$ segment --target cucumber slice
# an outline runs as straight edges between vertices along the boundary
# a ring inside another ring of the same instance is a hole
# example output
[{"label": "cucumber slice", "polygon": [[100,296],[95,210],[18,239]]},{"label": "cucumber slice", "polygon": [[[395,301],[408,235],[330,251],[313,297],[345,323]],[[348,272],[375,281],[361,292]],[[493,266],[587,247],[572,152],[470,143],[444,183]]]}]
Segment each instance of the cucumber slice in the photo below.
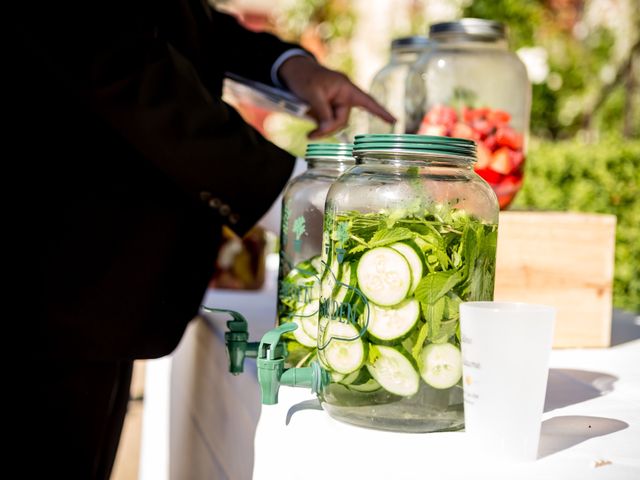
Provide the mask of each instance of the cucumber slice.
[{"label": "cucumber slice", "polygon": [[303,306],[295,312],[295,316],[307,336],[311,338],[315,342],[317,342],[318,322],[318,314],[319,306],[318,302],[312,302]]},{"label": "cucumber slice", "polygon": [[413,242],[397,242],[399,243],[392,244],[391,247],[401,253],[405,258],[409,264],[412,275],[412,282],[409,294],[413,294],[418,285],[421,280],[425,270],[424,257],[419,247]]},{"label": "cucumber slice", "polygon": [[339,280],[333,293],[333,299],[338,302],[349,302],[353,296],[354,288],[357,282],[356,273],[356,269],[351,267],[350,263],[344,263],[340,265],[339,275],[338,278]]},{"label": "cucumber slice", "polygon": [[337,279],[339,278],[341,265],[335,260],[327,267],[323,273],[321,285],[321,298],[326,299],[331,298],[337,283]]},{"label": "cucumber slice", "polygon": [[407,397],[413,395],[418,392],[420,376],[409,359],[409,354],[401,350],[386,346],[377,346],[380,354],[373,364],[367,364],[367,369],[375,380],[387,391],[394,394]]},{"label": "cucumber slice", "polygon": [[349,385],[355,382],[361,375],[361,369],[359,369],[343,377],[340,381],[343,385]]},{"label": "cucumber slice", "polygon": [[371,302],[383,306],[390,306],[398,304],[408,295],[412,281],[412,275],[409,264],[403,255],[396,250],[388,247],[378,247],[367,251],[361,258],[357,267],[357,279],[360,289]]},{"label": "cucumber slice", "polygon": [[420,372],[423,379],[427,384],[437,389],[445,389],[454,386],[460,379],[462,375],[462,359],[460,350],[455,346],[449,343],[442,344],[430,344],[423,348],[420,354]]},{"label": "cucumber slice", "polygon": [[347,385],[347,388],[354,391],[361,392],[365,393],[374,392],[381,389],[381,386],[375,379],[371,378],[364,383],[360,384],[353,384]]},{"label": "cucumber slice", "polygon": [[306,282],[308,283],[301,284],[297,286],[297,295],[296,310],[298,310],[305,306],[309,304],[314,304],[318,303],[320,296],[320,285],[316,282]]},{"label": "cucumber slice", "polygon": [[314,268],[317,273],[322,273],[324,269],[324,266],[320,255],[319,255],[312,257],[309,261],[309,262],[313,268]]},{"label": "cucumber slice", "polygon": [[359,369],[364,363],[366,356],[366,350],[364,342],[358,337],[359,333],[357,329],[351,324],[333,320],[328,322],[324,335],[325,341],[328,341],[327,346],[323,349],[322,360],[331,371],[345,374],[349,374]]},{"label": "cucumber slice", "polygon": [[286,278],[290,280],[295,281],[299,278],[303,278],[307,279],[317,275],[318,272],[310,260],[306,260],[298,263],[288,274]]},{"label": "cucumber slice", "polygon": [[320,297],[320,287],[317,275],[310,276],[306,276],[296,267],[286,276],[280,289],[281,295],[293,296],[297,298],[298,307],[317,299]]},{"label": "cucumber slice", "polygon": [[303,327],[302,328],[302,323],[300,318],[293,318],[292,322],[296,324],[298,328],[297,328],[292,332],[294,337],[297,342],[306,347],[317,347],[317,341],[309,336],[305,331]]},{"label": "cucumber slice", "polygon": [[377,343],[398,343],[410,335],[420,316],[420,303],[416,300],[412,298],[406,300],[394,307],[382,307],[371,304],[369,309],[370,315],[369,319],[368,332],[371,340]]},{"label": "cucumber slice", "polygon": [[[380,385],[376,380],[372,378],[367,368],[363,368],[358,371],[353,373],[358,373],[357,377],[351,383],[346,385],[349,389],[354,391],[361,392],[373,392],[382,389]],[[344,384],[344,379],[342,383]]]}]

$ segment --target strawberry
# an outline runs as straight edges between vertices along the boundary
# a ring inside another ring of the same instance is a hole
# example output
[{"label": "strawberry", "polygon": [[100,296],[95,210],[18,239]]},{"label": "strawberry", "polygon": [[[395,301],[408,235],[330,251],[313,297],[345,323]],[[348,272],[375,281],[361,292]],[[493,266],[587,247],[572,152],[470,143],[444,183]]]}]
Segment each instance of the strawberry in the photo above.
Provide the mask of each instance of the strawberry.
[{"label": "strawberry", "polygon": [[493,125],[488,121],[484,119],[480,118],[473,121],[471,126],[480,136],[483,140],[487,136],[493,132]]},{"label": "strawberry", "polygon": [[510,114],[502,110],[496,110],[490,110],[487,114],[487,118],[490,122],[496,126],[508,125],[511,119]]},{"label": "strawberry", "polygon": [[422,123],[417,133],[421,135],[442,136],[447,136],[447,128],[443,125],[435,125],[424,123]]},{"label": "strawberry", "polygon": [[440,105],[436,105],[424,116],[423,122],[434,125],[444,125],[449,128],[450,128],[456,123],[457,119],[457,115],[455,110],[451,107]]},{"label": "strawberry", "polygon": [[475,109],[474,114],[476,119],[482,119],[486,118],[491,111],[491,109],[487,107],[483,107]]},{"label": "strawberry", "polygon": [[494,171],[489,168],[478,168],[478,165],[476,164],[475,172],[483,178],[488,183],[492,185],[496,185],[500,183],[500,182],[503,177],[504,176]]},{"label": "strawberry", "polygon": [[490,150],[491,151],[492,151],[496,150],[498,146],[495,137],[495,135],[488,135],[483,141],[484,146]]},{"label": "strawberry", "polygon": [[496,136],[496,141],[499,145],[508,147],[514,150],[520,150],[522,147],[522,135],[516,132],[511,128],[507,126],[504,126],[497,129],[495,136]]},{"label": "strawberry", "polygon": [[477,162],[475,166],[476,170],[488,168],[492,158],[491,152],[485,145],[481,143],[477,143]]},{"label": "strawberry", "polygon": [[474,135],[475,133],[471,127],[463,123],[458,122],[454,125],[452,129],[451,136],[461,138],[470,139],[474,139]]},{"label": "strawberry", "polygon": [[522,151],[520,150],[511,150],[509,154],[510,155],[510,159],[514,170],[520,167],[522,164],[524,160],[524,155]]},{"label": "strawberry", "polygon": [[496,172],[503,174],[509,174],[513,168],[510,158],[509,154],[510,150],[506,147],[502,147],[493,153],[490,168]]}]

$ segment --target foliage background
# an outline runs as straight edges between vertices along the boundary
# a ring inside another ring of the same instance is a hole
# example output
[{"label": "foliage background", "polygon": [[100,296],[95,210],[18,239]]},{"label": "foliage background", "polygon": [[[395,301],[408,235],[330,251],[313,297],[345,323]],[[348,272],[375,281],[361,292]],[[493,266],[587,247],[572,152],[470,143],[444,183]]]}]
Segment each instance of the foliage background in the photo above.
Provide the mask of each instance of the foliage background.
[{"label": "foliage background", "polygon": [[[286,39],[299,42],[324,63],[347,74],[366,91],[373,75],[387,60],[390,39],[400,36],[426,34],[430,23],[465,17],[489,18],[505,22],[509,28],[510,48],[522,56],[535,55],[545,68],[544,75],[534,83],[530,130],[531,134],[524,185],[512,208],[609,213],[617,215],[617,227],[614,302],[615,307],[640,312],[640,12],[637,0],[392,0],[279,0],[269,4],[270,17],[262,29],[269,29]],[[273,115],[266,119],[265,130],[273,141],[299,155],[303,155],[309,123]],[[357,114],[352,116],[352,124],[357,124]]]}]

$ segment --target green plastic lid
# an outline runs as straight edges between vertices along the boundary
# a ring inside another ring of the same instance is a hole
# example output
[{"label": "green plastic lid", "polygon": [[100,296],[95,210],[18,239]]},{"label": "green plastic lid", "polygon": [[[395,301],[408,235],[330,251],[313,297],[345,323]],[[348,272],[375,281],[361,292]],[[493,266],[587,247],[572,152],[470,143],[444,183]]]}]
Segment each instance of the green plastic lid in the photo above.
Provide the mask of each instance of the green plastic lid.
[{"label": "green plastic lid", "polygon": [[355,137],[353,155],[357,156],[367,152],[381,152],[385,151],[392,152],[421,153],[476,158],[476,145],[474,141],[467,139],[452,137],[434,136],[407,134],[362,134]]},{"label": "green plastic lid", "polygon": [[309,143],[305,153],[305,159],[314,158],[320,158],[345,162],[354,161],[353,156],[353,144],[347,143]]}]

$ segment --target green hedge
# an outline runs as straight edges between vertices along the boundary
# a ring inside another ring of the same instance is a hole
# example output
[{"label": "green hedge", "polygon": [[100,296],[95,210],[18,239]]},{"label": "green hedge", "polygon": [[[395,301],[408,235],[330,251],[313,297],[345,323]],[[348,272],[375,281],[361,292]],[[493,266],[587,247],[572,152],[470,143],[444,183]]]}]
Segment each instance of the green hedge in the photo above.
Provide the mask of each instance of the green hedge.
[{"label": "green hedge", "polygon": [[615,214],[617,219],[614,288],[613,302],[615,307],[640,313],[640,140],[624,140],[617,138],[607,138],[595,144],[586,144],[578,141],[550,142],[532,142],[526,168],[524,185],[513,204],[512,209],[531,209],[557,211],[573,211]]}]

